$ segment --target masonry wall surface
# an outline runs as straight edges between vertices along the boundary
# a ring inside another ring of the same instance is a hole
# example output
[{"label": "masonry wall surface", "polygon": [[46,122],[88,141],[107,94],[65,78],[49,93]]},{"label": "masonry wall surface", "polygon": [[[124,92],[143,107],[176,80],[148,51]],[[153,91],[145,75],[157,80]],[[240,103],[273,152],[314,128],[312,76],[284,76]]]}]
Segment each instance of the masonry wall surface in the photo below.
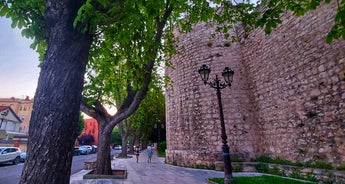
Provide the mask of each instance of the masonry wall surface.
[{"label": "masonry wall surface", "polygon": [[230,47],[224,45],[224,41],[220,39],[214,40],[210,38],[213,28],[204,24],[200,24],[189,35],[180,35],[181,39],[177,49],[180,53],[172,59],[175,70],[168,68],[167,72],[174,82],[173,86],[167,92],[166,98],[167,106],[167,156],[168,162],[175,163],[182,165],[212,165],[214,161],[221,159],[221,152],[220,121],[216,94],[216,90],[204,85],[197,71],[202,64],[208,64],[212,69],[211,78],[215,78],[217,73],[222,78],[221,73],[225,66],[231,65],[235,70],[236,74],[234,80],[239,81],[234,84],[233,89],[222,89],[222,98],[228,136],[229,144],[233,153],[240,153],[245,155],[245,157],[253,156],[256,151],[254,118],[250,113],[252,109],[248,94],[249,86],[242,61],[241,45],[235,44]]},{"label": "masonry wall surface", "polygon": [[203,23],[198,24],[190,34],[175,34],[179,41],[177,45],[178,54],[170,59],[174,68],[166,68],[166,74],[171,77],[173,83],[167,90],[166,96],[167,130],[167,139],[166,162],[183,166],[193,166],[200,165],[213,166],[215,161],[221,160],[221,149],[220,124],[216,90],[204,85],[197,71],[202,64],[208,64],[211,68],[210,81],[218,74],[220,79],[224,67],[229,66],[235,70],[234,80],[232,88],[221,90],[226,128],[231,154],[246,160],[264,154],[296,161],[321,160],[337,164],[345,161],[345,75],[345,40],[338,40],[326,45],[324,37],[332,26],[336,4],[331,4],[322,7],[302,17],[293,17],[287,13],[284,17],[283,24],[276,28],[271,35],[265,35],[262,30],[255,30],[242,44],[236,43],[228,45],[228,40],[218,34],[214,39],[210,36],[214,31],[214,26]]},{"label": "masonry wall surface", "polygon": [[344,134],[345,122],[345,43],[343,39],[335,41],[330,44],[325,43],[325,37],[332,27],[337,6],[335,1],[333,4],[325,5],[301,17],[296,18],[287,13],[281,26],[277,27],[271,35],[265,35],[262,31],[258,30],[251,34],[244,45],[243,60],[248,71],[252,92],[255,97],[254,105],[256,114],[257,124],[262,134],[260,141],[261,154],[266,154],[296,161],[320,160],[337,164],[345,161],[345,138]]}]

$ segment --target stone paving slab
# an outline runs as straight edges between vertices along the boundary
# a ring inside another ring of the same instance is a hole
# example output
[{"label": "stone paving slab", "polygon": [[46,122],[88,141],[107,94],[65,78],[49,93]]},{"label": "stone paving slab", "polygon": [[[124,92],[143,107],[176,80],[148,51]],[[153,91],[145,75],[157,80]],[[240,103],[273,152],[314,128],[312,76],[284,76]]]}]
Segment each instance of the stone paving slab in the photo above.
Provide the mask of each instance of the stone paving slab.
[{"label": "stone paving slab", "polygon": [[[143,151],[140,155],[139,159],[139,163],[136,163],[135,156],[131,158],[117,158],[112,161],[112,169],[126,169],[128,174],[127,175],[127,179],[96,179],[98,180],[91,179],[87,179],[83,180],[83,176],[89,171],[87,170],[83,170],[75,174],[71,175],[70,184],[135,184],[140,183],[147,184],[145,183],[156,184],[175,184],[177,183],[182,184],[207,183],[207,178],[217,178],[224,177],[224,172],[209,170],[187,168],[169,165],[164,163],[164,158],[158,157],[154,154],[152,158],[152,163],[147,163],[147,152]],[[233,176],[260,176],[260,173],[249,173],[234,173]]]}]

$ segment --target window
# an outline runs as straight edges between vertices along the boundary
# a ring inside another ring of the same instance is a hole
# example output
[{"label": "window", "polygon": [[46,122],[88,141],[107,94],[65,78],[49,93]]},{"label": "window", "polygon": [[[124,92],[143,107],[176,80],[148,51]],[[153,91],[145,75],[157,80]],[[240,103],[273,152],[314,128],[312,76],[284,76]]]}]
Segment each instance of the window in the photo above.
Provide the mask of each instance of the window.
[{"label": "window", "polygon": [[6,120],[2,120],[2,123],[0,129],[6,130],[7,122]]},{"label": "window", "polygon": [[9,122],[8,126],[8,130],[11,131],[15,131],[16,124],[12,122]]},{"label": "window", "polygon": [[10,153],[11,152],[11,148],[8,148],[4,150],[3,153],[4,154]]}]

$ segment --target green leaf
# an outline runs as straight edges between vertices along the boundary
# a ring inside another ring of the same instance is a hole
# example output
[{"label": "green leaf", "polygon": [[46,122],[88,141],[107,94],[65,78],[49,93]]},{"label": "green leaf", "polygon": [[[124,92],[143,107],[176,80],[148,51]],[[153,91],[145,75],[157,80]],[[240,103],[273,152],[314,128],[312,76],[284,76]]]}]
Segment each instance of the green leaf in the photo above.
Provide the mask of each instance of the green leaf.
[{"label": "green leaf", "polygon": [[8,12],[9,9],[8,8],[6,5],[1,5],[0,8],[0,16],[5,16]]}]

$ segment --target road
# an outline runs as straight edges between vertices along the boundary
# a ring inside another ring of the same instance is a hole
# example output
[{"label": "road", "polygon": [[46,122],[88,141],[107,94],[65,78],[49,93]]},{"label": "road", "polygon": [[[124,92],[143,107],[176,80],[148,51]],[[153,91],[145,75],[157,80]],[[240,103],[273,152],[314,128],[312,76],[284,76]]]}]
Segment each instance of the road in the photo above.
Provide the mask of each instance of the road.
[{"label": "road", "polygon": [[[23,169],[24,163],[21,163],[17,165],[12,165],[12,163],[0,164],[0,184],[18,184],[20,180],[21,173]],[[73,159],[72,163],[71,172],[73,174],[78,172],[83,169],[83,163],[90,160],[95,159],[97,155],[95,154],[92,154],[88,155],[84,155],[74,156]]]}]

